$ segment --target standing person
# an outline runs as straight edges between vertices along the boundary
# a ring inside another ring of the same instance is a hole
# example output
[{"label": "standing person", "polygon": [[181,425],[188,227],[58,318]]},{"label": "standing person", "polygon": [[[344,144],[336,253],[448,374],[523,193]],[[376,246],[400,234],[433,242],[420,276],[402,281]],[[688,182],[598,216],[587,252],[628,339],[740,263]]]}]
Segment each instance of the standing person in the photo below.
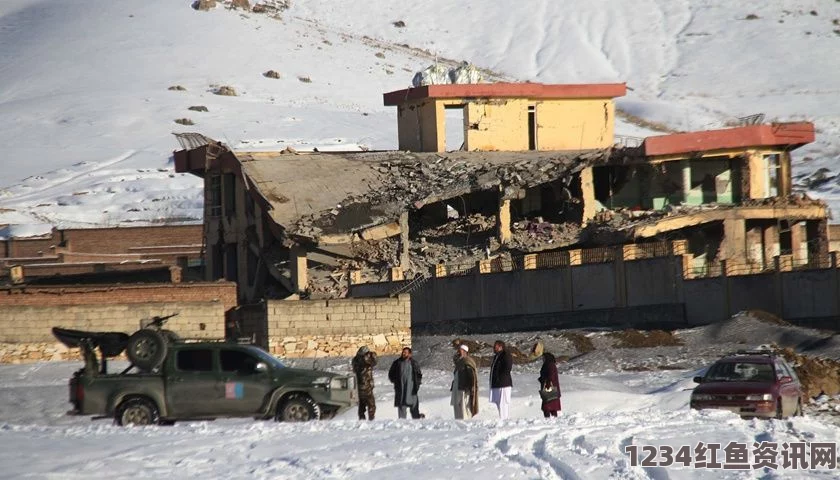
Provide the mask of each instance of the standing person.
[{"label": "standing person", "polygon": [[500,419],[507,419],[509,416],[509,408],[511,399],[512,383],[511,373],[512,365],[512,355],[506,350],[504,341],[498,340],[494,344],[494,349],[495,355],[492,361],[490,373],[490,401],[497,406],[499,413]]},{"label": "standing person", "polygon": [[352,361],[352,367],[355,374],[359,397],[358,414],[360,420],[365,420],[365,411],[367,411],[367,416],[368,420],[374,420],[376,409],[374,393],[373,367],[376,366],[378,360],[375,352],[370,351],[367,346],[361,346]]},{"label": "standing person", "polygon": [[389,379],[394,385],[395,395],[394,406],[398,408],[398,416],[402,419],[406,418],[406,410],[409,409],[413,419],[424,418],[419,412],[419,402],[418,393],[422,379],[422,373],[418,364],[412,357],[412,350],[408,347],[404,347],[400,357],[392,363],[389,372]]},{"label": "standing person", "polygon": [[477,368],[474,359],[468,355],[469,350],[468,346],[461,344],[458,349],[454,360],[455,366],[454,373],[454,377],[451,389],[452,393],[451,404],[454,408],[455,419],[469,419],[478,413],[478,401]]},{"label": "standing person", "polygon": [[542,356],[543,362],[540,372],[539,380],[540,384],[540,394],[542,401],[541,409],[545,417],[557,417],[557,413],[561,410],[561,393],[559,384],[559,380],[555,357],[550,352],[544,352]]}]

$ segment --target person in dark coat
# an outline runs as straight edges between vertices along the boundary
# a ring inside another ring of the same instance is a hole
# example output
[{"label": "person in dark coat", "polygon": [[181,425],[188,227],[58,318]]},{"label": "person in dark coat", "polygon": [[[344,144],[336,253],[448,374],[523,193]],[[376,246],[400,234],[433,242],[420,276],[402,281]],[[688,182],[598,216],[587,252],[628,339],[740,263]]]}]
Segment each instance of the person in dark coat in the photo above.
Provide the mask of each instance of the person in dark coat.
[{"label": "person in dark coat", "polygon": [[540,372],[539,380],[540,384],[540,395],[542,399],[541,409],[545,417],[556,417],[561,408],[561,394],[555,356],[548,352],[544,352],[542,356],[543,362]]},{"label": "person in dark coat", "polygon": [[367,416],[369,420],[374,420],[376,409],[374,391],[373,367],[377,365],[377,357],[375,352],[370,351],[367,346],[362,346],[352,360],[352,367],[355,374],[359,397],[358,410],[358,415],[360,420],[365,420],[365,413],[367,410]]},{"label": "person in dark coat", "polygon": [[424,418],[424,415],[420,414],[419,409],[419,400],[418,393],[422,380],[422,373],[418,364],[412,357],[412,350],[408,347],[404,347],[402,351],[401,357],[394,361],[389,370],[389,379],[394,385],[395,395],[394,406],[398,408],[398,414],[399,418],[406,418],[406,409],[410,410],[411,415],[413,419]]},{"label": "person in dark coat", "polygon": [[498,339],[494,344],[494,349],[495,355],[491,363],[490,378],[490,401],[496,405],[501,419],[507,419],[509,415],[509,408],[511,400],[512,383],[511,372],[513,362],[511,354],[506,349],[505,343]]}]

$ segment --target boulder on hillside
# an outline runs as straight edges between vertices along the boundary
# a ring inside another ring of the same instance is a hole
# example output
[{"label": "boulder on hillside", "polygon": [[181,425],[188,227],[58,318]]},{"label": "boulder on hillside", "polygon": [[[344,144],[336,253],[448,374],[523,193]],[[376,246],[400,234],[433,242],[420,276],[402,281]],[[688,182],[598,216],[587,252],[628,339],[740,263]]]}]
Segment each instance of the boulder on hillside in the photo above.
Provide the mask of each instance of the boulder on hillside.
[{"label": "boulder on hillside", "polygon": [[216,7],[216,0],[196,0],[191,6],[196,10],[203,11],[207,11]]}]

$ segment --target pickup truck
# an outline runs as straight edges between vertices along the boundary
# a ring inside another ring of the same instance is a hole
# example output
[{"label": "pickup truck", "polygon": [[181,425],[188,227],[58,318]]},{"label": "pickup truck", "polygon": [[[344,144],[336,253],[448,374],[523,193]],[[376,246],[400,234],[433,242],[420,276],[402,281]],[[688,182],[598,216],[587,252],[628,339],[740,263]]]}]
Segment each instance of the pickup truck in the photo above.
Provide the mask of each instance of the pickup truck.
[{"label": "pickup truck", "polygon": [[[256,346],[223,341],[195,341],[169,340],[165,349],[166,355],[158,367],[145,371],[130,366],[121,373],[107,374],[106,356],[117,356],[123,349],[113,346],[114,332],[90,333],[63,330],[59,335],[54,328],[55,335],[69,346],[80,346],[85,360],[85,367],[75,372],[69,383],[69,397],[73,408],[68,414],[95,416],[99,418],[114,418],[117,425],[140,425],[169,424],[183,420],[204,420],[222,417],[249,417],[282,421],[304,421],[330,418],[356,405],[358,401],[354,377],[314,370],[289,368],[278,359]],[[102,352],[101,366],[95,351],[98,346]],[[70,341],[67,332],[73,332]]]}]

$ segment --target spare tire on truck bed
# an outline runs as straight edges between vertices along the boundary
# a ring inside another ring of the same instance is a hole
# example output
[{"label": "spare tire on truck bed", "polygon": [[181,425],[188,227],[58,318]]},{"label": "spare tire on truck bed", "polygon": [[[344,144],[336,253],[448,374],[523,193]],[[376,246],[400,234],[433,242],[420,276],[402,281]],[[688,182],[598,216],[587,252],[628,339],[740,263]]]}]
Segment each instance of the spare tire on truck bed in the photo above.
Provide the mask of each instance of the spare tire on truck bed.
[{"label": "spare tire on truck bed", "polygon": [[159,331],[147,329],[141,329],[130,336],[126,348],[126,353],[130,362],[139,369],[143,371],[151,371],[159,367],[166,356],[168,344],[168,342],[164,335]]}]

